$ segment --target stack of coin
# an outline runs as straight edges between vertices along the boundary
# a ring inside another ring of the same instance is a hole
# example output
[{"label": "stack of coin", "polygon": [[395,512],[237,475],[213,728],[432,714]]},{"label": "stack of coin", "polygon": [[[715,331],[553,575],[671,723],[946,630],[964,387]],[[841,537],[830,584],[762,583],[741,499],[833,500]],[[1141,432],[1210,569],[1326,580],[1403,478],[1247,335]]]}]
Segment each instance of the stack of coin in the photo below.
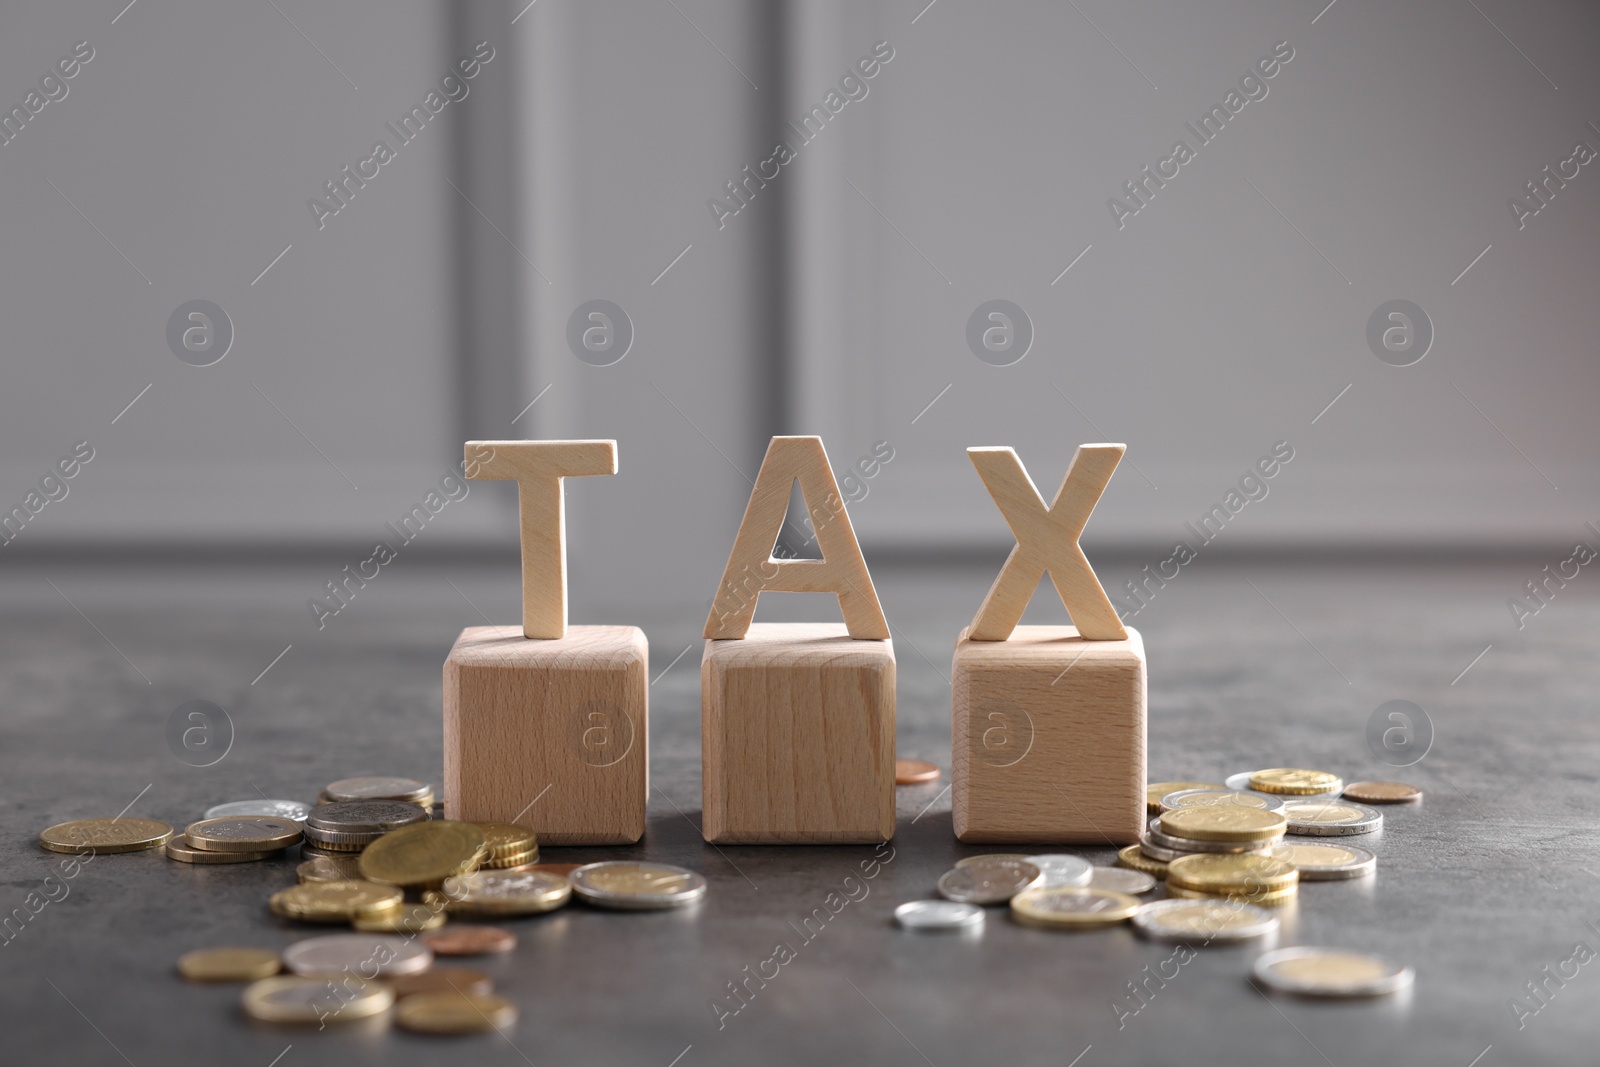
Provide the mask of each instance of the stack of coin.
[{"label": "stack of coin", "polygon": [[304,831],[305,837],[314,847],[312,854],[358,852],[391,830],[427,821],[429,816],[427,811],[411,803],[392,800],[355,800],[324,804],[315,808],[307,818]]},{"label": "stack of coin", "polygon": [[1250,773],[1246,776],[1235,775],[1228,779],[1229,788],[1235,788],[1235,780],[1247,776],[1247,788],[1261,792],[1290,796],[1338,795],[1343,789],[1343,782],[1340,776],[1327,771],[1299,768],[1273,768]]},{"label": "stack of coin", "polygon": [[217,804],[208,809],[204,815],[205,820],[230,816],[272,816],[286,818],[303,823],[311,810],[311,806],[299,801],[276,799],[256,799]]},{"label": "stack of coin", "polygon": [[256,816],[226,816],[201,820],[188,826],[183,836],[170,838],[165,845],[167,858],[190,863],[215,864],[258,861],[279,856],[289,847],[302,841],[301,825],[294,820],[276,816],[260,815]]},{"label": "stack of coin", "polygon": [[1266,906],[1280,906],[1295,900],[1298,889],[1298,871],[1294,864],[1268,856],[1252,854],[1234,855],[1211,854],[1183,856],[1169,863],[1167,874],[1167,893],[1174,898],[1219,898]]},{"label": "stack of coin", "polygon": [[329,784],[318,798],[318,805],[360,800],[393,800],[407,802],[431,811],[435,801],[433,787],[424,782],[409,778],[389,776],[365,776],[342,779]]},{"label": "stack of coin", "polygon": [[489,849],[489,857],[480,865],[485,869],[522,869],[538,862],[539,853],[536,835],[530,830],[510,823],[478,823],[477,826],[485,835]]},{"label": "stack of coin", "polygon": [[1173,781],[1165,782],[1151,783],[1147,785],[1147,808],[1152,813],[1156,813],[1162,810],[1160,802],[1162,797],[1175,792],[1196,789],[1206,789],[1217,790],[1226,788],[1219,784],[1196,782]]},{"label": "stack of coin", "polygon": [[[1139,853],[1148,860],[1167,864],[1186,855],[1203,854],[1244,854],[1267,853],[1281,842],[1289,823],[1281,814],[1249,803],[1255,799],[1243,794],[1235,794],[1244,798],[1244,803],[1198,803],[1191,806],[1173,807],[1153,821],[1139,845]],[[1156,872],[1123,860],[1123,864],[1154,874],[1165,872]]]}]

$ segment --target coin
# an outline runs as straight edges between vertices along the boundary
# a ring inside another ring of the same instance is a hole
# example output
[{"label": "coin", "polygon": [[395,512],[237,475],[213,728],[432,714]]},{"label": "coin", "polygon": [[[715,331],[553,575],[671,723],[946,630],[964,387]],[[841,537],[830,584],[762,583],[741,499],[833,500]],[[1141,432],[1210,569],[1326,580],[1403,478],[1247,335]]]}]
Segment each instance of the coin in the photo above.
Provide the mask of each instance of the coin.
[{"label": "coin", "polygon": [[[300,855],[308,861],[323,861],[339,871],[341,876],[335,880],[361,880],[359,865],[360,850],[344,851],[319,849],[308,843],[302,842]],[[300,881],[320,880],[303,878]]]},{"label": "coin", "polygon": [[1192,855],[1169,862],[1167,881],[1169,892],[1175,887],[1204,892],[1224,892],[1234,895],[1256,891],[1271,892],[1295,885],[1299,879],[1295,865],[1264,855]]},{"label": "coin", "polygon": [[1198,789],[1219,789],[1224,787],[1207,783],[1195,782],[1160,782],[1147,785],[1147,807],[1149,811],[1154,812],[1159,811],[1162,797],[1174,792]]},{"label": "coin", "polygon": [[425,799],[431,808],[433,789],[429,784],[410,778],[386,776],[367,776],[342,779],[329,784],[322,792],[330,803],[363,800],[392,800],[419,804]]},{"label": "coin", "polygon": [[1386,781],[1365,781],[1349,784],[1344,788],[1343,795],[1348,799],[1370,804],[1379,803],[1415,803],[1421,800],[1423,794],[1420,788],[1403,783]]},{"label": "coin", "polygon": [[1199,788],[1177,791],[1164,795],[1157,805],[1162,812],[1181,807],[1222,806],[1252,807],[1270,811],[1282,811],[1283,799],[1269,794],[1220,788]]},{"label": "coin", "polygon": [[571,896],[572,886],[568,880],[540,872],[515,872],[494,870],[473,872],[446,879],[442,888],[451,912],[495,914],[533,914],[552,910],[565,904]]},{"label": "coin", "polygon": [[1073,854],[1040,854],[1026,857],[1026,861],[1040,869],[1044,876],[1043,887],[1080,887],[1088,885],[1094,869],[1087,860]]},{"label": "coin", "polygon": [[[539,850],[535,849],[526,853],[498,858],[491,858],[480,865],[480,869],[530,869],[537,864]],[[579,866],[573,863],[573,867]]]},{"label": "coin", "polygon": [[280,856],[282,850],[251,852],[228,852],[199,849],[192,847],[181,836],[174,836],[165,843],[164,850],[167,857],[176,861],[199,864],[228,864],[260,861]]},{"label": "coin", "polygon": [[515,1023],[516,1011],[510,1001],[495,995],[477,995],[446,992],[442,993],[423,993],[407,997],[399,1002],[395,1020],[400,1027],[416,1032],[435,1034],[461,1034],[503,1030]]},{"label": "coin", "polygon": [[286,1023],[318,1023],[352,1021],[385,1012],[394,1002],[394,993],[383,983],[350,976],[342,977],[336,986],[327,979],[282,975],[256,981],[244,990],[241,1000],[245,1011],[257,1020]]},{"label": "coin", "polygon": [[438,956],[471,956],[506,953],[515,949],[517,942],[516,934],[498,927],[483,925],[453,925],[424,934],[421,940]]},{"label": "coin", "polygon": [[[1161,864],[1164,878],[1165,865],[1182,856],[1197,854],[1193,850],[1168,848],[1158,843],[1148,830],[1139,845],[1130,847],[1137,850],[1138,854],[1144,858]],[[1119,850],[1119,862],[1123,853]]]},{"label": "coin", "polygon": [[280,850],[298,842],[302,835],[301,824],[293,820],[272,816],[229,816],[195,822],[186,827],[184,836],[186,843],[193,848],[227,852],[256,852]]},{"label": "coin", "polygon": [[1298,869],[1301,881],[1341,880],[1363,876],[1375,871],[1377,856],[1367,849],[1342,843],[1318,843],[1288,843],[1275,848],[1270,854],[1272,858],[1291,863]]},{"label": "coin", "polygon": [[375,915],[354,917],[351,921],[352,928],[359,931],[415,934],[441,927],[447,922],[444,910],[425,904],[403,904],[398,907]]},{"label": "coin", "polygon": [[173,828],[166,823],[151,819],[118,817],[111,819],[100,818],[79,820],[52,825],[40,833],[39,840],[42,848],[58,852],[107,854],[137,851],[160,847],[172,836]]},{"label": "coin", "polygon": [[414,974],[427,970],[432,965],[433,955],[427,947],[407,938],[355,933],[320,936],[299,941],[283,949],[282,958],[287,971],[304,976],[354,974],[366,977]]},{"label": "coin", "polygon": [[370,844],[361,854],[359,865],[363,878],[370,881],[399,886],[436,887],[450,876],[474,870],[488,854],[489,846],[484,831],[474,824],[460,821],[426,821],[391,831]]},{"label": "coin", "polygon": [[204,812],[204,819],[210,819],[234,816],[272,816],[303,822],[311,810],[311,806],[299,801],[275,799],[262,799],[231,802],[215,805]]},{"label": "coin", "polygon": [[585,864],[563,863],[539,863],[531,866],[526,869],[540,871],[566,877]]},{"label": "coin", "polygon": [[1126,921],[1141,906],[1138,900],[1124,893],[1090,888],[1060,887],[1038,887],[1019,892],[1010,900],[1011,916],[1021,924],[1042,928],[1064,930],[1082,930],[1102,927]]},{"label": "coin", "polygon": [[1343,787],[1342,779],[1337,775],[1323,771],[1295,768],[1274,768],[1255,772],[1250,778],[1250,788],[1269,793],[1299,795],[1311,795],[1341,792]]},{"label": "coin", "polygon": [[894,915],[900,926],[908,930],[925,931],[945,931],[970,929],[982,925],[985,918],[984,910],[978,905],[947,900],[918,900],[902,903],[895,908]]},{"label": "coin", "polygon": [[481,971],[459,966],[432,967],[427,971],[411,975],[398,976],[387,979],[398,1000],[402,1000],[409,996],[432,993],[454,993],[458,995],[485,995],[493,992],[493,983],[489,976]]},{"label": "coin", "polygon": [[1411,967],[1395,964],[1380,957],[1350,951],[1304,946],[1298,946],[1265,953],[1254,962],[1253,973],[1257,980],[1279,992],[1307,996],[1330,997],[1365,997],[1392,993],[1411,985],[1414,973]]},{"label": "coin", "polygon": [[359,868],[353,864],[349,865],[350,869],[329,858],[318,856],[300,863],[295,870],[300,883],[354,880],[359,878]]},{"label": "coin", "polygon": [[252,981],[277,974],[282,966],[278,953],[268,949],[239,947],[226,947],[195,950],[181,956],[177,962],[177,969],[183,977],[192,981],[218,982],[225,981]]},{"label": "coin", "polygon": [[1159,831],[1171,837],[1180,837],[1195,841],[1224,841],[1239,842],[1268,840],[1281,837],[1288,824],[1281,814],[1253,808],[1224,806],[1175,809],[1159,817]]},{"label": "coin", "polygon": [[1118,850],[1118,863],[1123,867],[1148,874],[1160,880],[1164,879],[1166,875],[1167,863],[1148,856],[1143,853],[1140,845],[1131,845]]},{"label": "coin", "polygon": [[900,785],[925,783],[937,780],[940,776],[940,771],[936,764],[920,760],[898,759],[895,762],[895,782]]},{"label": "coin", "polygon": [[1264,936],[1277,930],[1280,920],[1270,912],[1252,904],[1234,901],[1181,899],[1156,900],[1143,905],[1132,918],[1133,925],[1140,934],[1152,940],[1201,944],[1237,942]]},{"label": "coin", "polygon": [[1255,841],[1210,841],[1178,837],[1162,832],[1162,820],[1158,818],[1152,822],[1140,844],[1155,847],[1144,850],[1154,858],[1163,858],[1169,861],[1176,856],[1158,854],[1154,849],[1181,854],[1206,853],[1243,853],[1268,851],[1282,840],[1281,836]]},{"label": "coin", "polygon": [[586,903],[621,910],[652,910],[684,906],[699,901],[707,894],[707,882],[701,875],[683,868],[661,864],[626,861],[610,861],[583,865],[568,875],[572,888]]},{"label": "coin", "polygon": [[968,866],[975,863],[1002,860],[1013,860],[1026,862],[1028,858],[1027,854],[1005,853],[988,853],[965,857],[955,862],[955,867],[959,868]]},{"label": "coin", "polygon": [[331,803],[317,807],[307,818],[304,831],[306,838],[321,848],[333,850],[350,850],[364,847],[390,831],[429,820],[428,812],[414,804],[391,800],[359,800]]},{"label": "coin", "polygon": [[335,882],[307,882],[274,893],[269,900],[269,907],[274,913],[287,918],[310,922],[347,922],[357,917],[373,917],[398,908],[403,900],[403,893],[399,888],[363,881],[339,881]]},{"label": "coin", "polygon": [[1043,884],[1044,875],[1040,869],[1025,860],[994,856],[977,857],[948,871],[939,879],[937,888],[941,896],[954,901],[984,905],[1004,904],[1020,892]]},{"label": "coin", "polygon": [[529,829],[509,823],[481,822],[474,824],[484,833],[490,852],[490,860],[497,861],[511,857],[530,856],[522,862],[531,862],[531,857],[537,856],[538,846],[536,835]]},{"label": "coin", "polygon": [[1271,891],[1246,890],[1226,891],[1202,891],[1169,885],[1167,892],[1171,898],[1177,898],[1237,902],[1242,902],[1265,908],[1285,907],[1296,902],[1298,898],[1298,885],[1292,885],[1283,889]]},{"label": "coin", "polygon": [[1092,868],[1091,877],[1088,888],[1108,890],[1134,896],[1149,892],[1155,888],[1156,880],[1153,875],[1124,867],[1101,867],[1097,866]]},{"label": "coin", "polygon": [[1289,832],[1296,835],[1345,836],[1369,833],[1380,829],[1383,821],[1382,813],[1371,807],[1330,798],[1320,798],[1296,799],[1287,802],[1282,813],[1289,822]]}]

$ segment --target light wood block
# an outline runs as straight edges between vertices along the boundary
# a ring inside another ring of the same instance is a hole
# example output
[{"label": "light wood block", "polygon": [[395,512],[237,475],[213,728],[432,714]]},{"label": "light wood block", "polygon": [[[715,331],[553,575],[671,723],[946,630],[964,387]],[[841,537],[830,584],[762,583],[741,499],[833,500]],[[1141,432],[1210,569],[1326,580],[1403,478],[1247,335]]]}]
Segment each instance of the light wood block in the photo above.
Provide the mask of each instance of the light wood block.
[{"label": "light wood block", "polygon": [[542,845],[595,845],[635,843],[643,835],[648,788],[647,743],[648,644],[642,629],[625,626],[571,626],[563,639],[526,639],[521,626],[482,626],[463,630],[444,665],[444,790],[446,819],[512,822],[534,831]]},{"label": "light wood block", "polygon": [[1123,845],[1138,841],[1146,825],[1146,662],[1141,635],[1129,628],[1125,640],[1088,641],[1072,626],[1018,626],[1006,641],[976,641],[963,629],[956,645],[952,669],[953,815],[957,838],[972,843]]},{"label": "light wood block", "polygon": [[890,840],[894,831],[895,657],[891,640],[854,640],[842,624],[754,624],[741,640],[707,640],[702,661],[703,834],[712,843],[876,843]]}]

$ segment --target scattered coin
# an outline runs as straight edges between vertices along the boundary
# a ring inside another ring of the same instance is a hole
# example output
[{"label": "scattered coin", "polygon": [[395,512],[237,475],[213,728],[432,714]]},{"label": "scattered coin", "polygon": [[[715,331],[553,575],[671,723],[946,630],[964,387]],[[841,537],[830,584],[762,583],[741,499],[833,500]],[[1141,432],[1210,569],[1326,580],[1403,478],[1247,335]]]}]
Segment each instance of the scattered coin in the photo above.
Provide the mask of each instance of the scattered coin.
[{"label": "scattered coin", "polygon": [[354,1021],[384,1012],[394,1003],[394,994],[384,983],[346,975],[333,989],[327,979],[281,975],[260,980],[245,988],[241,999],[245,1011],[257,1020],[286,1023],[317,1023]]},{"label": "scattered coin", "polygon": [[352,864],[348,868],[327,857],[316,856],[299,864],[296,869],[298,879],[301,883],[355,880],[359,878],[359,867]]},{"label": "scattered coin", "polygon": [[444,909],[420,903],[416,904],[405,904],[377,915],[356,917],[351,920],[352,927],[357,931],[414,934],[436,929],[445,925],[446,917]]},{"label": "scattered coin", "polygon": [[1159,810],[1163,812],[1181,807],[1218,806],[1230,806],[1251,807],[1271,811],[1281,811],[1284,802],[1281,797],[1258,792],[1234,790],[1223,787],[1182,790],[1164,795],[1158,803]]},{"label": "scattered coin", "polygon": [[1282,813],[1289,822],[1288,832],[1295,835],[1348,836],[1369,833],[1382,828],[1383,814],[1372,807],[1331,798],[1294,799],[1286,803]]},{"label": "scattered coin", "polygon": [[539,872],[516,872],[494,870],[473,872],[446,879],[442,890],[451,912],[490,914],[534,914],[552,910],[566,904],[574,888],[568,880]]},{"label": "scattered coin", "polygon": [[310,922],[348,922],[357,917],[374,917],[398,908],[403,900],[403,893],[399,888],[363,881],[342,881],[338,882],[307,882],[274,893],[269,900],[269,907],[274,913],[287,918]]},{"label": "scattered coin", "polygon": [[489,854],[489,845],[484,831],[473,823],[454,821],[424,821],[397,829],[385,834],[367,846],[360,856],[359,867],[363,878],[369,881],[407,887],[438,887],[448,877],[474,870]]},{"label": "scattered coin", "polygon": [[281,855],[282,850],[251,852],[235,852],[215,851],[193,848],[183,837],[175,836],[165,842],[164,850],[167,857],[176,861],[199,864],[228,864],[254,862],[274,858]]},{"label": "scattered coin", "polygon": [[903,903],[897,906],[894,912],[896,921],[905,929],[920,931],[944,931],[969,929],[982,925],[985,918],[985,911],[978,905],[947,900],[918,900]]},{"label": "scattered coin", "polygon": [[423,993],[407,997],[400,1001],[396,1014],[396,1023],[403,1028],[416,1032],[434,1034],[461,1034],[504,1030],[515,1022],[516,1010],[510,1002],[496,995],[479,995],[446,992],[442,993]]},{"label": "scattered coin", "polygon": [[1057,930],[1081,930],[1109,926],[1126,920],[1138,910],[1140,902],[1132,896],[1114,891],[1086,888],[1059,887],[1055,888],[1039,887],[1019,892],[1010,901],[1011,915],[1017,921],[1025,925]]},{"label": "scattered coin", "polygon": [[421,940],[438,956],[472,956],[507,953],[515,949],[517,942],[516,935],[510,931],[494,926],[453,924],[442,929],[424,934]]},{"label": "scattered coin", "polygon": [[1007,853],[988,853],[965,857],[955,862],[955,867],[960,868],[976,863],[1001,860],[1013,860],[1026,862],[1028,858],[1027,854]]},{"label": "scattered coin", "polygon": [[1224,806],[1175,809],[1159,817],[1159,830],[1165,835],[1198,841],[1249,842],[1281,838],[1287,827],[1287,822],[1281,814],[1253,808]]},{"label": "scattered coin", "polygon": [[298,801],[275,799],[262,799],[231,802],[215,805],[204,812],[204,819],[210,819],[235,816],[272,816],[303,822],[311,810],[311,806]]},{"label": "scattered coin", "polygon": [[940,777],[940,771],[936,764],[920,760],[898,759],[895,762],[895,780],[898,785],[917,784],[935,781]]},{"label": "scattered coin", "polygon": [[1097,866],[1092,868],[1091,878],[1088,884],[1089,888],[1107,890],[1137,896],[1151,891],[1155,888],[1156,880],[1153,875],[1124,867],[1101,867]]},{"label": "scattered coin", "polygon": [[1269,911],[1247,903],[1218,900],[1169,899],[1150,902],[1142,906],[1131,919],[1139,934],[1153,940],[1194,944],[1229,943],[1261,937],[1277,931],[1279,919]]},{"label": "scattered coin", "polygon": [[434,967],[418,974],[391,977],[388,981],[398,1000],[402,1000],[409,996],[433,993],[454,993],[458,995],[486,995],[493,992],[493,982],[487,974],[470,968],[455,966]]},{"label": "scattered coin", "polygon": [[282,958],[286,969],[295,974],[306,976],[351,974],[367,977],[416,974],[428,969],[434,960],[430,949],[408,938],[353,933],[320,936],[299,941],[283,949]]},{"label": "scattered coin", "polygon": [[1342,843],[1318,843],[1292,843],[1279,846],[1270,853],[1271,857],[1291,863],[1298,869],[1301,881],[1343,880],[1363,876],[1376,870],[1377,856],[1367,849]]},{"label": "scattered coin", "polygon": [[185,954],[177,960],[177,968],[183,977],[192,981],[216,982],[233,981],[252,981],[278,974],[282,966],[278,952],[259,948],[225,947],[195,950]]},{"label": "scattered coin", "polygon": [[568,875],[572,888],[586,903],[621,910],[654,910],[684,906],[699,901],[707,894],[707,882],[701,875],[683,868],[662,864],[625,861],[610,861],[584,865]]},{"label": "scattered coin", "polygon": [[1162,832],[1162,820],[1158,818],[1152,822],[1140,844],[1154,846],[1145,850],[1147,855],[1168,860],[1177,857],[1156,853],[1157,848],[1163,853],[1174,852],[1179,854],[1208,853],[1243,853],[1268,851],[1282,840],[1281,836],[1257,841],[1211,841],[1179,837]]},{"label": "scattered coin", "polygon": [[941,896],[958,902],[985,905],[1005,904],[1022,891],[1043,884],[1043,872],[1037,867],[1023,859],[995,856],[975,857],[945,873],[938,881],[938,890]]},{"label": "scattered coin", "polygon": [[1167,882],[1169,893],[1175,888],[1237,896],[1258,892],[1267,893],[1295,886],[1299,880],[1295,865],[1264,855],[1192,855],[1169,862]]},{"label": "scattered coin", "polygon": [[343,851],[363,848],[390,831],[428,820],[428,812],[416,805],[400,801],[381,799],[337,802],[319,806],[307,817],[304,831],[306,838],[322,849]]},{"label": "scattered coin", "polygon": [[1386,781],[1365,781],[1349,784],[1344,788],[1343,795],[1348,799],[1370,804],[1386,804],[1415,803],[1420,801],[1423,794],[1420,788],[1403,783]]},{"label": "scattered coin", "polygon": [[1026,861],[1039,868],[1044,876],[1043,887],[1081,887],[1089,884],[1094,868],[1087,860],[1072,854],[1040,854],[1026,857]]},{"label": "scattered coin", "polygon": [[1343,780],[1337,775],[1324,771],[1296,768],[1274,768],[1255,772],[1250,778],[1250,788],[1268,793],[1298,795],[1312,795],[1342,792]]},{"label": "scattered coin", "polygon": [[1140,845],[1131,845],[1118,850],[1118,863],[1123,867],[1148,874],[1159,880],[1164,880],[1166,876],[1167,862],[1155,858],[1144,854]]},{"label": "scattered coin", "polygon": [[1147,785],[1147,806],[1149,811],[1156,812],[1160,810],[1161,800],[1164,796],[1175,792],[1199,789],[1219,789],[1224,787],[1207,783],[1193,782],[1159,782]]},{"label": "scattered coin", "polygon": [[1253,967],[1254,976],[1262,983],[1279,992],[1306,996],[1329,997],[1364,997],[1393,993],[1411,984],[1414,973],[1411,967],[1398,965],[1373,955],[1341,950],[1302,946],[1269,951],[1258,958]]},{"label": "scattered coin", "polygon": [[1169,885],[1168,896],[1174,898],[1238,902],[1246,903],[1265,908],[1287,907],[1298,900],[1298,883],[1279,890],[1269,891],[1252,890],[1228,891],[1199,891]]},{"label": "scattered coin", "polygon": [[157,820],[138,818],[98,818],[72,821],[50,826],[39,834],[39,842],[44,849],[60,852],[107,854],[137,851],[160,847],[173,835],[173,827]]},{"label": "scattered coin", "polygon": [[226,816],[192,823],[185,830],[184,838],[189,847],[211,851],[232,852],[267,852],[281,850],[299,842],[302,836],[301,824],[293,820],[274,816]]},{"label": "scattered coin", "polygon": [[323,791],[322,796],[330,803],[363,800],[395,800],[431,808],[433,804],[433,789],[429,784],[410,778],[386,776],[365,776],[342,779],[329,784]]}]

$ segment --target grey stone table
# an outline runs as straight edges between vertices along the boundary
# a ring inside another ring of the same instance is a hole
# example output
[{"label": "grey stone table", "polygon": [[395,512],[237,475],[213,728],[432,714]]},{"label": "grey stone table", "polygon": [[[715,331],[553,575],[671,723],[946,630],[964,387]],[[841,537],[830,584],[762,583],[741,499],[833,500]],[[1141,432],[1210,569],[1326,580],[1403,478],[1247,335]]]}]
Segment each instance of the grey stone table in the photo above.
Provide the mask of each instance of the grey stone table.
[{"label": "grey stone table", "polygon": [[[1374,949],[1417,968],[1410,995],[1368,1003],[1316,1003],[1266,997],[1245,980],[1255,949],[1207,948],[1139,1002],[1127,993],[1173,954],[1125,929],[1074,935],[1020,929],[997,910],[978,937],[915,936],[894,928],[895,904],[931,895],[937,876],[970,849],[952,838],[948,785],[950,646],[994,573],[993,566],[875,566],[900,663],[899,751],[943,766],[941,782],[898,790],[898,834],[870,880],[858,880],[872,847],[709,847],[699,838],[698,637],[704,606],[658,621],[574,605],[576,619],[644,624],[652,642],[650,827],[639,848],[546,850],[551,861],[643,856],[700,870],[711,883],[707,901],[687,913],[609,914],[577,907],[518,923],[519,950],[484,966],[522,1012],[514,1031],[445,1043],[366,1023],[319,1031],[252,1025],[237,1008],[238,988],[186,985],[172,969],[182,951],[217,944],[284,945],[313,931],[275,922],[264,898],[293,879],[294,860],[208,869],[172,863],[158,852],[97,858],[32,914],[55,859],[33,843],[47,823],[128,811],[182,825],[214,802],[265,795],[311,799],[332,778],[383,771],[437,780],[440,768],[440,662],[460,626],[517,618],[515,570],[410,562],[318,632],[303,605],[321,567],[15,567],[3,577],[1,912],[13,917],[0,947],[1,1063],[156,1064],[198,1062],[287,1067],[324,1063],[593,1063],[690,1067],[719,1063],[1022,1064],[1517,1064],[1594,1062],[1600,962],[1552,979],[1580,942],[1600,949],[1600,848],[1596,846],[1600,605],[1585,575],[1518,631],[1505,603],[1543,563],[1196,564],[1138,615],[1150,660],[1150,773],[1154,779],[1205,779],[1285,763],[1412,781],[1428,790],[1420,807],[1390,809],[1375,880],[1307,885],[1278,942]],[[1436,736],[1420,764],[1395,772],[1370,752],[1364,732],[1375,707],[1399,697],[1426,709]],[[192,697],[221,704],[236,728],[230,752],[213,767],[188,767],[166,747],[168,714]],[[782,943],[795,955],[734,1014],[711,1007]],[[815,597],[763,602],[761,618],[838,616]],[[1038,597],[1030,619],[1057,621],[1060,606]],[[854,899],[830,916],[825,902],[853,886]],[[1099,864],[1113,861],[1108,848],[1080,850]]]}]

